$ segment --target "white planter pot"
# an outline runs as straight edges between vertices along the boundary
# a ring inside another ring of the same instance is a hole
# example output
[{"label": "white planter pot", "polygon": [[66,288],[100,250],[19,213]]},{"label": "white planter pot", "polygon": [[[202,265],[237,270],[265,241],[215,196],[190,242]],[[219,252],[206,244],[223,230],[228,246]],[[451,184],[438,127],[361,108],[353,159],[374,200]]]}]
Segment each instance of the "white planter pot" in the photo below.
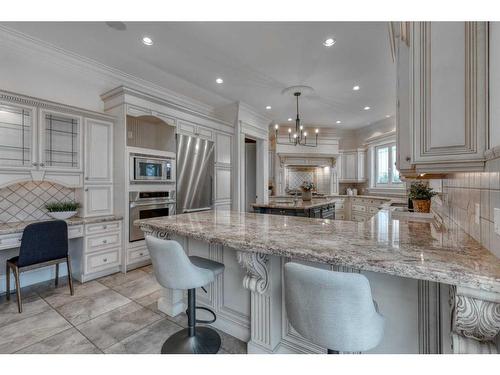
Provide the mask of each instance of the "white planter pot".
[{"label": "white planter pot", "polygon": [[65,220],[77,214],[77,211],[63,211],[59,212],[48,212],[48,215],[55,219],[60,220]]}]

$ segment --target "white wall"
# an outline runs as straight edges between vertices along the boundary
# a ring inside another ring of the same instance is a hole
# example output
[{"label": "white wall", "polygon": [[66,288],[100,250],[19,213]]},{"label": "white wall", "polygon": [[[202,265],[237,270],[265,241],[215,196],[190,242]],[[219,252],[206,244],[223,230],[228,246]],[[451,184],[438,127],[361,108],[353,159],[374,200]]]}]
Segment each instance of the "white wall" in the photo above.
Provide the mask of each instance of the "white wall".
[{"label": "white wall", "polygon": [[489,84],[490,96],[489,100],[490,112],[490,148],[497,146],[500,146],[500,22],[490,22],[489,35]]},{"label": "white wall", "polygon": [[394,117],[389,117],[391,118],[386,118],[381,120],[362,128],[356,130],[356,140],[358,147],[363,145],[370,138],[378,136],[395,130],[396,126]]}]

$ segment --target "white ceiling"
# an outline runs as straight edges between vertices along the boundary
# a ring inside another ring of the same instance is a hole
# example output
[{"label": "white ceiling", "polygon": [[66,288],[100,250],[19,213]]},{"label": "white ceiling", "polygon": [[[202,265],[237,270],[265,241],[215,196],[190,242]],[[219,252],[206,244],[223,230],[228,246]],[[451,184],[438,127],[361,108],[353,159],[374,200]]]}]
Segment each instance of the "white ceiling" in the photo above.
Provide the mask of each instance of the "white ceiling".
[{"label": "white ceiling", "polygon": [[[316,90],[314,94],[301,100],[301,118],[305,124],[353,129],[365,126],[395,113],[395,66],[391,59],[387,26],[386,22],[246,22],[126,22],[126,31],[118,31],[101,22],[68,23],[64,22],[26,22],[3,24],[21,32],[155,83],[216,107],[235,101],[243,101],[276,122],[285,123],[289,117],[295,117],[294,97],[281,95],[282,89],[292,85],[310,85]],[[145,34],[152,37],[155,45],[148,47],[142,44],[141,39]],[[327,37],[334,37],[337,43],[328,49],[321,44]],[[216,77],[223,77],[223,85],[215,84]],[[362,88],[358,91],[351,90],[354,84]],[[272,105],[272,110],[265,110],[266,105]],[[371,111],[362,110],[370,105]],[[341,125],[334,124],[338,120],[342,121]]]}]

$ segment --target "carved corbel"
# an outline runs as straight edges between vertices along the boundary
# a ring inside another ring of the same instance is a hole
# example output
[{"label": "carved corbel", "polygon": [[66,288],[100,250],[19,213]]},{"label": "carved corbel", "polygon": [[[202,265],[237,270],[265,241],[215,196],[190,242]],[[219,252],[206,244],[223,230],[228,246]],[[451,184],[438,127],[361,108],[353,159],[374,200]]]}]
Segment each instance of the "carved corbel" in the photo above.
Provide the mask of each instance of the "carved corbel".
[{"label": "carved corbel", "polygon": [[453,352],[458,354],[467,353],[498,353],[495,340],[500,330],[500,294],[496,293],[460,287],[453,287],[452,291],[453,297],[452,326],[452,338]]},{"label": "carved corbel", "polygon": [[159,230],[155,230],[147,226],[142,226],[140,227],[146,236],[147,235],[152,236],[157,238],[167,240],[171,239],[170,233],[163,231]]},{"label": "carved corbel", "polygon": [[237,259],[239,264],[246,270],[246,274],[243,280],[243,287],[257,293],[262,294],[266,292],[269,284],[269,277],[268,268],[269,256],[264,254],[248,252],[237,251]]}]

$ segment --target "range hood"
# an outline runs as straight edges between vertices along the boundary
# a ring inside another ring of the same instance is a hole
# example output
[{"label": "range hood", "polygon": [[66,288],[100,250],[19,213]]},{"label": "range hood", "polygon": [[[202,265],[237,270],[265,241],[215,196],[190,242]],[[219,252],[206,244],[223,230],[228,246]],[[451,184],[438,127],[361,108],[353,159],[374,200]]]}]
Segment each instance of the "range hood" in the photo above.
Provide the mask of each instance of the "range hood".
[{"label": "range hood", "polygon": [[336,157],[331,155],[323,157],[315,156],[295,155],[289,154],[287,155],[278,155],[280,162],[281,166],[300,167],[323,167],[327,166],[330,167],[334,167],[336,162]]}]

